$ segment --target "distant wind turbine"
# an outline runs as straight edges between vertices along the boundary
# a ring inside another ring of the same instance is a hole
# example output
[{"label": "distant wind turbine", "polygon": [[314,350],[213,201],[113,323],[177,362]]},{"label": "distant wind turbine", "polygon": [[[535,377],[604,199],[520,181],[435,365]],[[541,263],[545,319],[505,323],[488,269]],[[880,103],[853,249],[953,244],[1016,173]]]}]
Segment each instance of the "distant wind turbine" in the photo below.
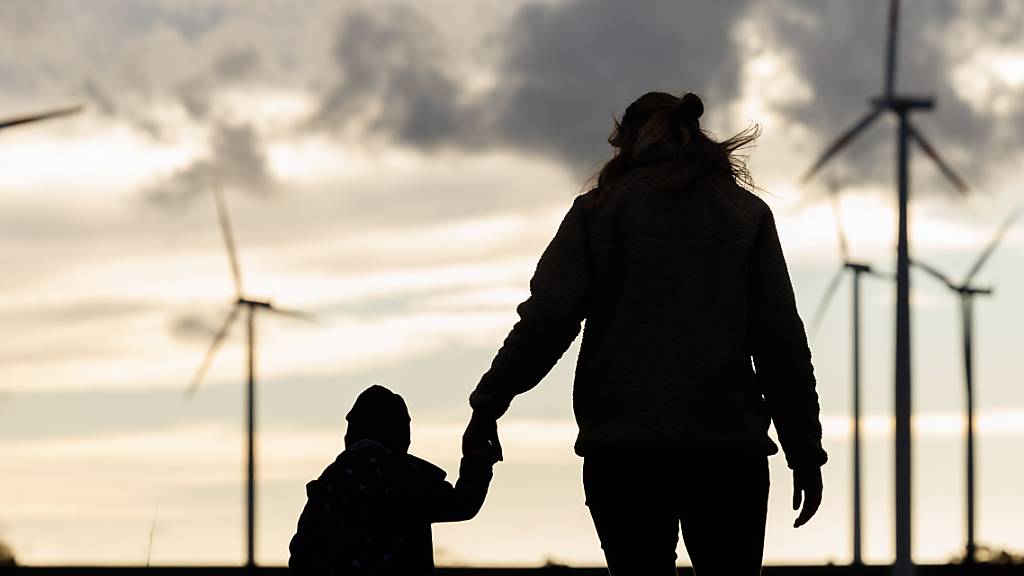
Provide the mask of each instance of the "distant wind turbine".
[{"label": "distant wind turbine", "polygon": [[215,336],[186,393],[186,397],[192,397],[201,383],[220,346],[226,338],[232,326],[242,310],[246,310],[247,346],[246,374],[247,379],[247,567],[251,568],[255,566],[255,382],[255,314],[258,309],[290,317],[311,320],[312,316],[306,313],[278,308],[268,301],[249,298],[245,295],[233,236],[223,195],[219,188],[214,188],[213,192],[220,224],[225,241],[236,292],[236,298],[223,324]]},{"label": "distant wind turbine", "polygon": [[992,295],[992,288],[973,286],[972,282],[1020,214],[1022,209],[1018,207],[1005,219],[993,238],[976,260],[961,283],[956,283],[935,268],[917,259],[912,260],[912,264],[940,281],[948,288],[959,295],[963,338],[964,370],[965,370],[967,427],[966,434],[966,512],[967,528],[965,554],[965,562],[973,563],[976,558],[975,525],[975,467],[974,444],[974,396],[972,351],[973,347],[973,304],[975,295]]},{"label": "distant wind turbine", "polygon": [[49,111],[42,113],[24,116],[5,119],[0,120],[0,130],[24,124],[75,114],[81,111],[84,108],[81,105]]},{"label": "distant wind turbine", "polygon": [[960,193],[967,194],[968,188],[966,184],[910,121],[910,113],[915,110],[926,110],[934,107],[934,98],[896,94],[895,88],[897,55],[899,0],[890,0],[887,36],[887,46],[882,95],[871,99],[869,110],[830,145],[825,150],[804,175],[803,180],[808,181],[832,158],[879,118],[885,112],[891,112],[897,118],[897,158],[898,223],[895,358],[895,520],[895,575],[908,576],[915,572],[911,553],[912,536],[911,531],[911,353],[910,338],[908,205],[909,197],[909,146],[911,140],[915,141]]},{"label": "distant wind turbine", "polygon": [[852,312],[851,324],[852,328],[852,410],[853,432],[853,552],[852,563],[856,565],[862,564],[862,543],[861,452],[861,364],[860,341],[861,307],[860,285],[862,273],[891,280],[891,275],[876,271],[868,264],[852,260],[849,255],[847,237],[844,230],[838,200],[838,183],[830,178],[829,185],[829,192],[835,220],[841,261],[840,266],[834,275],[816,309],[810,325],[810,332],[813,337],[818,331],[830,303],[847,271],[852,274],[851,290]]}]

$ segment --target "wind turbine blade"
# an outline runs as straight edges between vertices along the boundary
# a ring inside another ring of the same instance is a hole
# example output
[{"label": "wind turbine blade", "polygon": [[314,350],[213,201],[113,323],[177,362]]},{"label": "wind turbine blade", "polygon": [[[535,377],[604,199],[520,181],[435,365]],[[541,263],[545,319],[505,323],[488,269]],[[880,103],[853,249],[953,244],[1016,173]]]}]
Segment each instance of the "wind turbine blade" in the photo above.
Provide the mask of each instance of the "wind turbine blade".
[{"label": "wind turbine blade", "polygon": [[270,306],[268,310],[279,315],[309,322],[318,322],[318,318],[314,314],[304,311],[289,309],[284,309],[274,306]]},{"label": "wind turbine blade", "polygon": [[844,265],[849,259],[848,244],[842,219],[838,196],[839,192],[839,185],[833,178],[829,184],[830,201],[834,215],[841,258]]},{"label": "wind turbine blade", "polygon": [[50,111],[43,113],[4,120],[0,120],[0,129],[8,128],[18,125],[75,114],[82,110],[83,106],[77,106]]},{"label": "wind turbine blade", "polygon": [[924,151],[938,167],[945,177],[951,181],[958,191],[962,194],[967,194],[970,190],[966,183],[938,153],[936,149],[926,140],[921,132],[908,119],[906,123],[911,136],[919,144]]},{"label": "wind turbine blade", "polygon": [[934,267],[915,258],[910,260],[910,264],[918,268],[937,279],[948,287],[954,290],[958,290],[958,287],[953,283],[951,279]]},{"label": "wind turbine blade", "polygon": [[831,144],[806,173],[802,176],[801,181],[806,182],[816,174],[824,164],[849,143],[872,123],[881,113],[883,108],[875,105],[867,114],[862,117]]},{"label": "wind turbine blade", "polygon": [[231,327],[238,315],[242,304],[235,304],[231,310],[222,326],[215,336],[189,386],[186,391],[186,397],[190,397],[194,395],[218,350],[229,333]]},{"label": "wind turbine blade", "polygon": [[221,189],[218,185],[213,190],[217,208],[219,220],[225,241],[237,294],[240,298],[243,293],[242,282],[235,244],[230,224],[226,206]]},{"label": "wind turbine blade", "polygon": [[810,333],[813,339],[819,329],[830,302],[837,290],[845,272],[845,267],[841,267],[834,275],[816,309],[810,325]]},{"label": "wind turbine blade", "polygon": [[895,281],[896,279],[896,274],[889,272],[885,272],[877,270],[873,268],[864,273],[866,273],[877,278]]},{"label": "wind turbine blade", "polygon": [[1021,214],[1022,209],[1019,205],[1003,222],[998,229],[995,235],[969,271],[964,281],[964,286],[969,286],[975,276],[981,269],[1002,240],[1006,233]]},{"label": "wind turbine blade", "polygon": [[895,89],[895,81],[897,58],[898,25],[899,21],[899,4],[898,0],[890,0],[889,11],[889,15],[887,27],[887,44],[886,63],[884,85],[884,94],[887,99],[891,98]]}]

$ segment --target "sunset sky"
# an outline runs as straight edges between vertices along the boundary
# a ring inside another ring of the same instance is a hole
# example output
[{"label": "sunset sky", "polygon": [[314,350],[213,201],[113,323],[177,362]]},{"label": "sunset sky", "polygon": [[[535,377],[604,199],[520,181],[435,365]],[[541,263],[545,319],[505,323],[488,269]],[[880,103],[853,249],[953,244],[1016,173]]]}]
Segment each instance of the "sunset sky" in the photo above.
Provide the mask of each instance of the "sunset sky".
[{"label": "sunset sky", "polygon": [[[0,537],[28,564],[140,564],[151,554],[153,564],[239,564],[244,555],[243,330],[236,329],[193,399],[183,394],[234,293],[210,188],[222,185],[232,215],[247,292],[318,315],[317,323],[270,317],[259,318],[259,562],[284,564],[305,488],[342,447],[345,413],[361,389],[378,382],[405,396],[413,418],[413,452],[455,473],[470,393],[514,321],[537,258],[587,178],[608,156],[612,117],[646,90],[701,93],[707,110],[701,125],[722,138],[758,122],[764,134],[749,156],[754,177],[775,213],[803,318],[808,321],[838,263],[835,223],[821,181],[799,186],[798,178],[828,142],[862,113],[881,88],[886,0],[619,1],[615,0],[262,0],[7,0],[0,7],[0,118],[82,103],[81,115],[0,131]],[[912,166],[912,254],[960,279],[1024,192],[1019,176],[1024,159],[1024,4],[1016,0],[903,0],[898,89],[937,97],[937,108],[915,122],[974,190],[962,198],[917,150]],[[435,527],[438,564],[535,565],[547,560],[595,566],[604,562],[583,498],[570,402],[576,344],[543,383],[516,402],[498,425],[506,451],[481,515],[468,523]],[[1018,360],[1024,344],[1024,221],[1010,232],[977,280],[995,291],[976,303],[979,543],[1023,553],[1024,396]],[[963,539],[963,374],[957,299],[930,277],[913,274],[915,559],[940,563],[960,553]],[[808,527],[792,530],[791,483],[783,458],[772,458],[772,489],[765,557],[767,563],[848,562],[850,547],[849,284],[844,284],[812,345],[830,462],[825,468],[825,503]],[[893,554],[892,354],[894,287],[883,280],[864,280],[865,530],[867,561],[889,563]],[[891,271],[894,259],[894,123],[885,118],[825,170],[842,184],[842,214],[854,256]]]}]

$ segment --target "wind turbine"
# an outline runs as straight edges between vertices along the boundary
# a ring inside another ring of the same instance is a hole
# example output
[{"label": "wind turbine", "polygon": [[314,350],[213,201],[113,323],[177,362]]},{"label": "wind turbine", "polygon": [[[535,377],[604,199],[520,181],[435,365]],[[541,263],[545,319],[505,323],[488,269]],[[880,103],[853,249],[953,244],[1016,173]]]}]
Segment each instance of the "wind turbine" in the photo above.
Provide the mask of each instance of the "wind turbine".
[{"label": "wind turbine", "polygon": [[897,157],[898,224],[895,359],[895,521],[895,553],[894,573],[900,576],[909,576],[915,572],[911,553],[911,352],[910,339],[908,206],[909,194],[909,146],[911,140],[915,141],[961,194],[967,193],[968,187],[910,120],[910,113],[916,110],[927,110],[934,107],[934,98],[897,94],[895,89],[897,41],[899,6],[898,0],[890,0],[887,39],[887,46],[882,95],[871,98],[869,110],[831,144],[803,176],[804,181],[809,180],[833,157],[873,123],[885,112],[891,112],[897,119]]},{"label": "wind turbine", "polygon": [[913,265],[939,280],[948,288],[959,295],[963,338],[964,368],[965,372],[967,428],[966,433],[966,510],[967,528],[965,554],[965,563],[974,563],[976,556],[975,531],[975,468],[974,445],[974,397],[972,352],[973,348],[973,304],[975,295],[992,295],[992,288],[973,286],[972,282],[1022,211],[1018,206],[1004,221],[993,238],[975,262],[961,283],[956,283],[935,268],[917,259],[912,260]]},{"label": "wind turbine", "polygon": [[843,226],[838,201],[838,183],[830,179],[829,192],[837,227],[838,244],[841,258],[840,266],[834,275],[816,309],[810,325],[811,336],[817,333],[829,305],[847,272],[852,274],[851,290],[852,312],[851,322],[852,328],[852,410],[853,432],[853,550],[852,564],[862,565],[862,542],[861,455],[861,366],[860,339],[861,307],[860,284],[862,274],[889,279],[891,275],[878,272],[868,264],[852,260],[849,255],[847,238]]},{"label": "wind turbine", "polygon": [[236,292],[236,298],[230,311],[207,351],[186,393],[189,398],[195,394],[216,354],[242,309],[246,314],[247,431],[247,568],[255,568],[255,371],[255,316],[257,309],[286,316],[304,319],[311,319],[310,314],[278,308],[269,301],[250,298],[245,295],[233,236],[223,195],[219,188],[214,188],[213,192],[220,225],[225,241]]},{"label": "wind turbine", "polygon": [[0,120],[0,130],[24,124],[75,114],[82,110],[82,105],[49,111],[42,113]]}]

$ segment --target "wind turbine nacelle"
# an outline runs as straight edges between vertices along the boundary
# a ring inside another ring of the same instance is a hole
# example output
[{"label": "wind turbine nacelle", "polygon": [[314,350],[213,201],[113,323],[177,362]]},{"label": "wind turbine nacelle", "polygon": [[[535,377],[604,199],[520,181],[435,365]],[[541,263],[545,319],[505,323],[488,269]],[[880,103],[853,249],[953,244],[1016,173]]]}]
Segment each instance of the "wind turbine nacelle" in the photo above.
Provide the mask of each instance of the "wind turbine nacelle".
[{"label": "wind turbine nacelle", "polygon": [[273,307],[271,303],[267,301],[254,300],[240,297],[237,301],[238,305],[244,305],[263,308],[272,309]]},{"label": "wind turbine nacelle", "polygon": [[898,112],[914,109],[932,109],[935,105],[935,101],[934,97],[928,96],[908,96],[894,95],[887,97],[883,95],[871,98],[869,101],[873,107],[888,108]]}]

